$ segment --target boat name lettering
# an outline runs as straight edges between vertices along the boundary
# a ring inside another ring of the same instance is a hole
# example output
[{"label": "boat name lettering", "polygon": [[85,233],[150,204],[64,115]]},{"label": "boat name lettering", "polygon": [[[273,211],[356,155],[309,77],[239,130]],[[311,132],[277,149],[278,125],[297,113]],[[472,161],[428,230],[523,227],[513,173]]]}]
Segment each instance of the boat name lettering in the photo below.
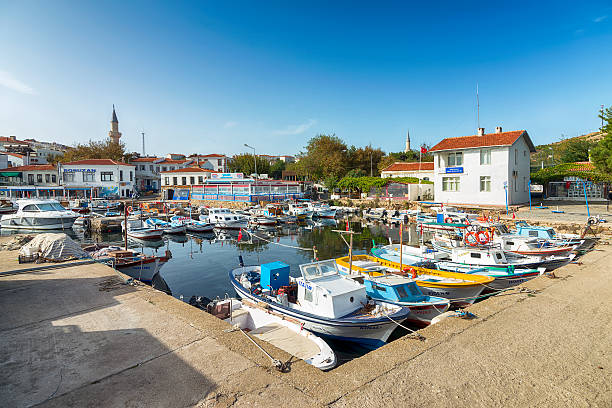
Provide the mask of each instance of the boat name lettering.
[{"label": "boat name lettering", "polygon": [[309,290],[312,290],[312,286],[307,284],[306,283],[302,281],[298,281],[299,285]]}]

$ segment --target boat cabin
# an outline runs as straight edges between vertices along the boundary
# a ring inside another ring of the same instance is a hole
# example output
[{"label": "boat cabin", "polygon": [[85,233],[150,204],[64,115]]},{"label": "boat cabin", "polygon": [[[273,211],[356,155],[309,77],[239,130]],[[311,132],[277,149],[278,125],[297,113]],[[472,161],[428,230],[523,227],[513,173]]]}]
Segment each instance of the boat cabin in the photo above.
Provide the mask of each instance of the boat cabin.
[{"label": "boat cabin", "polygon": [[455,262],[474,265],[484,265],[503,264],[507,264],[508,262],[503,250],[495,248],[488,248],[484,249],[476,248],[467,248],[464,247],[460,248],[452,248],[452,261]]},{"label": "boat cabin", "polygon": [[302,277],[297,278],[298,288],[298,302],[303,311],[329,318],[338,318],[346,316],[360,309],[368,303],[365,287],[353,280],[340,275],[337,269],[335,259],[300,265]]},{"label": "boat cabin", "polygon": [[374,299],[387,301],[392,303],[407,302],[415,302],[422,301],[426,298],[421,291],[414,280],[409,279],[405,277],[390,274],[390,275],[371,277],[364,280],[367,295]]},{"label": "boat cabin", "polygon": [[551,239],[556,239],[556,234],[553,228],[549,227],[532,226],[525,223],[516,223],[516,231],[517,235],[526,236],[534,238]]}]

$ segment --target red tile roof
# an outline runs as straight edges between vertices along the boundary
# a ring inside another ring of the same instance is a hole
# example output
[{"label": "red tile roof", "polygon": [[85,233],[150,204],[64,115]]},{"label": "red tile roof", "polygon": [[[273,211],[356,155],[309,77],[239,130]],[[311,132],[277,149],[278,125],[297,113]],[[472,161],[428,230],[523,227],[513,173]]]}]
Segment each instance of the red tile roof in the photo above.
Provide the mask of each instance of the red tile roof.
[{"label": "red tile roof", "polygon": [[8,143],[24,145],[29,145],[29,143],[27,142],[14,139],[9,138],[11,137],[0,136],[0,142],[3,143]]},{"label": "red tile roof", "polygon": [[84,159],[86,160],[81,160],[65,163],[62,164],[65,165],[112,165],[133,166],[131,165],[126,163],[120,162],[110,159]]},{"label": "red tile roof", "polygon": [[0,151],[1,154],[4,154],[9,155],[15,157],[22,158],[26,157],[24,155],[10,152]]},{"label": "red tile roof", "polygon": [[162,160],[162,158],[156,157],[137,157],[139,158],[134,158],[129,161],[132,162],[153,162],[158,160]]},{"label": "red tile roof", "polygon": [[477,135],[447,138],[446,138],[428,150],[431,151],[437,151],[457,149],[462,149],[495,146],[510,146],[523,135],[525,136],[527,144],[529,145],[530,151],[535,152],[535,148],[528,135],[525,130],[518,130],[506,132],[485,134],[481,136]]},{"label": "red tile roof", "polygon": [[55,165],[47,164],[44,164],[40,165],[32,165],[18,166],[7,168],[11,171],[51,171],[56,170],[56,169]]},{"label": "red tile roof", "polygon": [[216,173],[218,172],[212,170],[200,168],[198,167],[189,167],[185,168],[181,168],[173,170],[165,171],[160,172],[163,173],[195,173],[199,172],[210,173]]},{"label": "red tile roof", "polygon": [[434,162],[396,162],[382,170],[382,172],[391,171],[419,171],[417,170],[426,171],[434,171]]}]

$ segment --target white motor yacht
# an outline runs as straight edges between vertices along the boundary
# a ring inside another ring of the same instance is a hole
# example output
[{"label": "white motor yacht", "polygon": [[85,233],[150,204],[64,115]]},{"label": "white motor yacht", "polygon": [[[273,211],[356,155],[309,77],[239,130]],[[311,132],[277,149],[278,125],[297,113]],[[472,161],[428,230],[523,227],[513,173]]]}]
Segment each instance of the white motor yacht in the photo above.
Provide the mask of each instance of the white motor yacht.
[{"label": "white motor yacht", "polygon": [[18,208],[17,213],[3,215],[0,221],[1,227],[7,229],[51,230],[58,229],[70,229],[79,215],[72,211],[65,209],[58,201],[54,200],[23,199],[17,200]]},{"label": "white motor yacht", "polygon": [[248,218],[244,215],[233,212],[226,208],[210,208],[208,216],[208,222],[212,224],[217,228],[224,229],[237,229],[246,228],[248,224]]}]

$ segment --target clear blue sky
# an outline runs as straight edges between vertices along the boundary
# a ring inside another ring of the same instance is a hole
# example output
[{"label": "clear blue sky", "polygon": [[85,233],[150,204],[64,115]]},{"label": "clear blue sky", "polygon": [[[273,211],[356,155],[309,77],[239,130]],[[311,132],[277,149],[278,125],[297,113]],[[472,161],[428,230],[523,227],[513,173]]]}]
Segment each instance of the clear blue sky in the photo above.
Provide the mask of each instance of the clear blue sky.
[{"label": "clear blue sky", "polygon": [[107,137],[113,102],[116,106],[123,138],[130,150],[141,151],[140,130],[147,132],[147,153],[245,153],[244,142],[256,147],[258,153],[295,154],[317,133],[335,133],[350,145],[375,145],[387,151],[402,151],[407,128],[414,143],[436,144],[443,137],[474,134],[476,129],[475,88],[479,83],[482,126],[489,130],[500,124],[506,130],[527,129],[537,145],[559,139],[561,135],[574,136],[599,128],[596,112],[601,104],[612,105],[612,5],[611,1],[525,2],[414,2],[309,2],[219,1],[215,2],[89,1],[0,1],[0,134],[72,143]]}]

